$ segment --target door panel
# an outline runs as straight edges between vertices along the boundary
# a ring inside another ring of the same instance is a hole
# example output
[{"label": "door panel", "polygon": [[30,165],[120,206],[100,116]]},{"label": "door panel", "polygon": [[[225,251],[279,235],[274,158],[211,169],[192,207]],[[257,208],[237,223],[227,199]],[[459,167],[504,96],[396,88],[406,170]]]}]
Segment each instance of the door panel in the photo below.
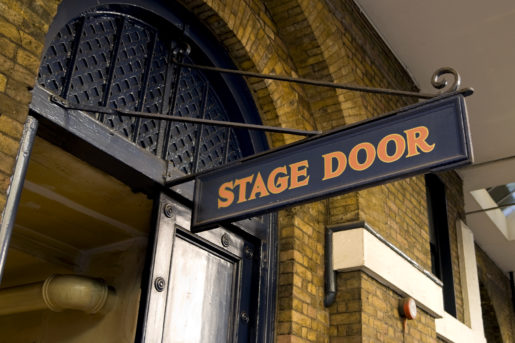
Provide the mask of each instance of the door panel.
[{"label": "door panel", "polygon": [[238,275],[238,261],[215,253],[186,239],[176,237],[172,262],[171,285],[171,291],[165,326],[165,342],[176,343],[189,342],[193,343],[212,342],[224,343],[229,341],[232,334],[232,321],[234,314],[234,296]]},{"label": "door panel", "polygon": [[190,210],[165,196],[161,195],[156,215],[158,215],[153,263],[151,271],[144,337],[144,342],[189,343],[208,343],[249,342],[250,329],[257,317],[251,308],[252,300],[257,298],[257,287],[252,288],[252,280],[257,277],[255,262],[259,257],[255,255],[255,246],[253,242],[223,228],[214,229],[201,235],[192,234],[189,229]]}]

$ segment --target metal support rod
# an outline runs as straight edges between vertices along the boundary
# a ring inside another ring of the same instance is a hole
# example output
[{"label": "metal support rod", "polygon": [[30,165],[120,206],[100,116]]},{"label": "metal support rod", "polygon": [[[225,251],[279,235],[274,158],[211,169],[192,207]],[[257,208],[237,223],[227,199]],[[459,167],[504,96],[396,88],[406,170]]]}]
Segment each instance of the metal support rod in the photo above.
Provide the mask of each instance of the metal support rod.
[{"label": "metal support rod", "polygon": [[197,69],[238,75],[257,78],[298,83],[303,84],[355,91],[370,93],[412,97],[426,99],[430,99],[440,95],[441,94],[432,94],[398,90],[378,88],[354,85],[307,79],[301,78],[297,78],[272,74],[263,74],[254,72],[244,71],[201,65],[197,65],[180,62],[174,58],[172,61],[179,66],[184,67]]},{"label": "metal support rod", "polygon": [[38,125],[38,120],[29,115],[24,127],[19,150],[16,159],[14,171],[10,181],[10,185],[7,191],[6,204],[2,216],[2,221],[0,224],[0,284],[1,282],[8,248],[11,236],[22,191],[25,177],[34,140]]},{"label": "metal support rod", "polygon": [[[172,62],[178,66],[216,72],[240,75],[250,77],[303,84],[340,89],[369,93],[420,98],[425,99],[431,99],[440,96],[442,92],[435,94],[380,88],[330,82],[272,74],[267,74],[223,68],[211,66],[184,63],[178,58],[187,55],[191,52],[191,48],[188,43],[182,41],[182,44],[176,47],[172,54]],[[442,89],[449,86],[445,92],[456,92],[459,88],[461,84],[461,78],[458,72],[451,67],[441,67],[435,71],[431,77],[431,83],[434,88],[438,89]],[[448,81],[441,75],[452,75],[454,81],[449,85]],[[470,89],[462,93],[466,96],[471,95],[474,90]]]},{"label": "metal support rod", "polygon": [[476,210],[468,212],[465,213],[465,215],[473,214],[477,213],[484,212],[492,210],[499,209],[512,206],[515,206],[515,203],[511,203],[507,204],[501,205],[498,206],[484,209]]},{"label": "metal support rod", "polygon": [[100,113],[107,114],[116,114],[124,116],[173,121],[201,124],[216,126],[240,128],[272,132],[305,136],[314,136],[322,133],[320,131],[310,131],[295,129],[283,128],[271,126],[243,123],[214,120],[168,115],[156,113],[148,113],[136,111],[130,111],[114,109],[83,105],[79,106],[75,105],[71,105],[65,100],[54,95],[55,96],[51,96],[51,101],[66,109]]}]

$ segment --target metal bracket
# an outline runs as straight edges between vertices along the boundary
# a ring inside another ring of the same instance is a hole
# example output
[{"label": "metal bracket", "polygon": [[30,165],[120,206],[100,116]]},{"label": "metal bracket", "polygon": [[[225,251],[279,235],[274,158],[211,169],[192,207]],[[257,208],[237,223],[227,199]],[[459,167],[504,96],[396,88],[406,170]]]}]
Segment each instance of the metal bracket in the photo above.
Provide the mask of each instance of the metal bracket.
[{"label": "metal bracket", "polygon": [[478,213],[485,212],[497,209],[501,209],[507,207],[515,206],[515,203],[507,203],[509,204],[504,204],[494,207],[492,207],[484,209],[477,210],[466,212],[465,215],[475,214]]},{"label": "metal bracket", "polygon": [[235,122],[223,121],[188,117],[184,117],[155,113],[149,113],[137,111],[132,111],[85,105],[72,105],[67,100],[56,95],[51,95],[50,100],[51,102],[65,109],[99,113],[111,115],[117,115],[142,118],[162,120],[193,123],[196,124],[202,124],[214,126],[229,127],[272,132],[305,136],[313,136],[323,133],[320,131],[310,131],[269,126],[254,124]]},{"label": "metal bracket", "polygon": [[[342,89],[360,92],[419,98],[426,99],[431,99],[441,95],[443,92],[433,94],[399,90],[363,86],[330,82],[272,74],[267,74],[216,67],[202,65],[190,64],[181,62],[178,58],[184,49],[176,49],[173,54],[172,63],[182,67],[197,69],[230,74],[234,74],[242,76],[303,84],[315,86],[326,87],[338,89]],[[441,77],[444,75],[453,75],[454,81],[444,93],[449,93],[457,91],[461,83],[461,78],[457,71],[450,67],[442,67],[435,71],[432,76],[431,81],[432,86],[437,89],[442,89],[450,83],[445,79]],[[473,89],[466,90],[462,93],[466,96],[473,94]]]}]

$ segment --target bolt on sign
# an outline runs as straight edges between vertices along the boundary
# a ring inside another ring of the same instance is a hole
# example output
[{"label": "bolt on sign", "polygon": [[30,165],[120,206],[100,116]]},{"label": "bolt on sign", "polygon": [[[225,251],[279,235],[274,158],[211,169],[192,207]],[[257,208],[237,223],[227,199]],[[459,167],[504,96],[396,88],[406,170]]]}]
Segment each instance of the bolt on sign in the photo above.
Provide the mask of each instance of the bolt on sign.
[{"label": "bolt on sign", "polygon": [[392,113],[316,136],[236,163],[198,176],[195,185],[192,230],[196,232],[211,228],[221,223],[239,220],[300,203],[307,202],[417,174],[450,169],[473,162],[464,96],[459,93],[404,108]]}]

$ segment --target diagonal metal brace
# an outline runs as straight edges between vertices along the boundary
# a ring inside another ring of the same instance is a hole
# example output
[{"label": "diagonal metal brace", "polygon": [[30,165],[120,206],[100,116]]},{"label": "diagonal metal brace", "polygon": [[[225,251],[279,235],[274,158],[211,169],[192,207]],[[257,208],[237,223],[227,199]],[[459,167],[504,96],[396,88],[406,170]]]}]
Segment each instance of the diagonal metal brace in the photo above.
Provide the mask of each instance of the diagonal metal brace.
[{"label": "diagonal metal brace", "polygon": [[[431,99],[442,95],[442,92],[433,94],[391,89],[379,88],[356,85],[338,83],[316,80],[277,75],[275,74],[265,74],[254,72],[223,68],[210,66],[185,63],[181,62],[178,58],[179,55],[188,53],[190,51],[179,48],[174,51],[172,62],[181,67],[190,68],[221,73],[234,74],[242,76],[288,82],[339,89],[368,93],[419,98],[424,99]],[[453,82],[444,93],[457,91],[461,83],[461,78],[457,71],[450,67],[442,67],[435,71],[431,78],[431,83],[434,88],[441,89],[448,86],[448,81],[441,77],[448,74],[453,76]],[[464,95],[467,96],[471,94],[465,92]]]},{"label": "diagonal metal brace", "polygon": [[215,126],[238,128],[288,134],[304,136],[313,136],[323,133],[320,131],[311,131],[278,127],[236,122],[214,120],[168,115],[157,113],[149,113],[137,111],[132,111],[115,109],[86,105],[72,105],[66,100],[56,95],[51,95],[50,100],[54,103],[63,108],[70,110],[76,110],[89,112],[93,112],[111,115],[117,115],[153,119],[201,124]]}]

